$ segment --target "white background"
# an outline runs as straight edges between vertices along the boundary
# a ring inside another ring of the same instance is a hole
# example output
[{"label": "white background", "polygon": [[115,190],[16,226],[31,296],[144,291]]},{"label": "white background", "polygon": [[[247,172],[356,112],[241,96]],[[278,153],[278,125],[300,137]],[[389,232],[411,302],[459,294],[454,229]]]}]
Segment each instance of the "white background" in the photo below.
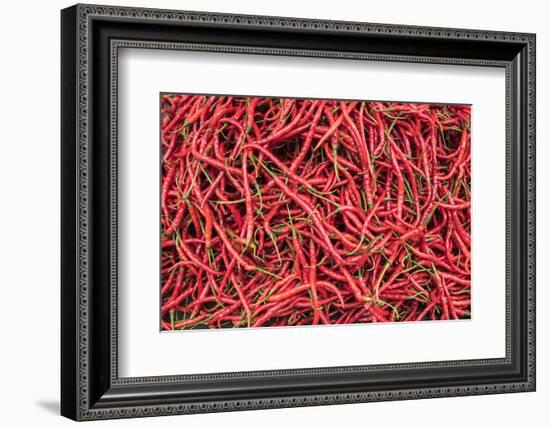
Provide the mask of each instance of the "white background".
[{"label": "white background", "polygon": [[[0,186],[2,205],[0,212],[0,247],[2,261],[0,271],[0,321],[3,340],[0,355],[1,402],[0,420],[4,424],[69,424],[68,420],[58,417],[59,371],[59,79],[59,10],[70,2],[53,0],[48,2],[11,2],[3,4],[1,33],[2,61],[0,84],[1,121],[0,126]],[[550,149],[546,143],[550,137],[544,118],[550,114],[547,79],[550,74],[550,33],[542,0],[484,2],[463,0],[458,4],[444,4],[439,1],[412,2],[404,0],[362,3],[355,0],[332,2],[280,0],[274,2],[206,0],[102,1],[108,4],[122,3],[127,5],[335,19],[532,32],[537,32],[538,173],[538,251],[538,339],[538,389],[535,393],[334,406],[149,419],[109,421],[101,424],[152,424],[225,425],[294,424],[314,422],[318,425],[329,425],[346,421],[376,424],[403,423],[410,425],[459,425],[490,420],[492,424],[507,425],[532,423],[544,424],[550,398],[550,370],[548,366],[550,334],[550,314],[546,307],[550,293],[547,286],[550,274],[545,266],[550,256],[550,229],[545,219],[550,213],[550,204],[545,198],[545,186],[550,185]]]},{"label": "white background", "polygon": [[[505,180],[505,74],[502,68],[332,60],[324,58],[280,57],[193,52],[123,49],[119,55],[119,204],[119,374],[124,377],[298,368],[505,357]],[[374,99],[472,104],[472,303],[472,320],[391,324],[359,324],[350,326],[271,328],[208,331],[198,330],[167,333],[158,331],[158,286],[149,284],[158,282],[158,234],[159,212],[158,203],[151,202],[160,198],[158,151],[159,126],[158,117],[158,99],[160,91],[311,97]],[[220,358],[217,348],[237,347]],[[164,356],[177,353],[186,355],[182,358]]]}]

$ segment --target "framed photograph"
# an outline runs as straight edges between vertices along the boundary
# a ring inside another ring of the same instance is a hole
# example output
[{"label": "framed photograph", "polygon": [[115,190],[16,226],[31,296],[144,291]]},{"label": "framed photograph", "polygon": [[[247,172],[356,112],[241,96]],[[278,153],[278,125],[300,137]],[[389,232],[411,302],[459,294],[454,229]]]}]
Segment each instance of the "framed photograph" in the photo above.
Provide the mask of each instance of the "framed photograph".
[{"label": "framed photograph", "polygon": [[530,34],[115,7],[77,5],[61,11],[62,85],[62,305],[61,413],[69,419],[84,420],[484,394],[535,390],[535,34]]}]

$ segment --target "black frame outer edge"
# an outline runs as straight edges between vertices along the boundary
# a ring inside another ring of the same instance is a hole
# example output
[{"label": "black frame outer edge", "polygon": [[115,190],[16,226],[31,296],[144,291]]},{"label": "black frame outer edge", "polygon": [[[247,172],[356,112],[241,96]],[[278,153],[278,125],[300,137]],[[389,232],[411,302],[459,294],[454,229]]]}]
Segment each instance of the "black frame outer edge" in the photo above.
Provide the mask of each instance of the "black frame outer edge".
[{"label": "black frame outer edge", "polygon": [[77,380],[78,356],[77,343],[78,339],[77,328],[78,319],[77,298],[77,248],[76,244],[77,222],[77,174],[76,170],[77,160],[77,89],[76,85],[77,69],[77,6],[63,10],[61,17],[61,151],[61,294],[61,398],[60,410],[62,415],[72,419],[76,419],[78,410],[77,396],[78,392]]}]

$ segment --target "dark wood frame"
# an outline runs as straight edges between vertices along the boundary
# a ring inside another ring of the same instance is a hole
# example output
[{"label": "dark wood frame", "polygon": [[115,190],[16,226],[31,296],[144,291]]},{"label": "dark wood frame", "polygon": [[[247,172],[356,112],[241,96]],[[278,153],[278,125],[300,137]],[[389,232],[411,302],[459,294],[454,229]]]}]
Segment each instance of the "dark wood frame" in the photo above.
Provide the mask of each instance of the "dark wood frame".
[{"label": "dark wood frame", "polygon": [[[535,35],[528,34],[327,21],[84,5],[76,5],[61,12],[62,86],[62,145],[62,190],[61,381],[61,414],[76,420],[144,416],[404,399],[525,391],[534,391],[535,385]],[[506,265],[507,305],[506,358],[372,366],[359,366],[182,376],[119,378],[117,364],[117,224],[116,220],[117,182],[116,122],[117,52],[120,47],[138,47],[325,57],[355,60],[380,60],[503,67],[506,71],[507,136],[506,195]]]}]

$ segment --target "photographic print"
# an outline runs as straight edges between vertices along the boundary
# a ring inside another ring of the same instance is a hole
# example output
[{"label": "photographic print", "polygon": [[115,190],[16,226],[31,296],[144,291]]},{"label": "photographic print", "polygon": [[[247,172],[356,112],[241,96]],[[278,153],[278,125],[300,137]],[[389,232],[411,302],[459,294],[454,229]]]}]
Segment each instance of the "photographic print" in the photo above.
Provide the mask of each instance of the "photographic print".
[{"label": "photographic print", "polygon": [[470,319],[471,184],[470,151],[471,106],[466,105],[182,94],[161,94],[161,330],[174,330],[296,326]]}]

